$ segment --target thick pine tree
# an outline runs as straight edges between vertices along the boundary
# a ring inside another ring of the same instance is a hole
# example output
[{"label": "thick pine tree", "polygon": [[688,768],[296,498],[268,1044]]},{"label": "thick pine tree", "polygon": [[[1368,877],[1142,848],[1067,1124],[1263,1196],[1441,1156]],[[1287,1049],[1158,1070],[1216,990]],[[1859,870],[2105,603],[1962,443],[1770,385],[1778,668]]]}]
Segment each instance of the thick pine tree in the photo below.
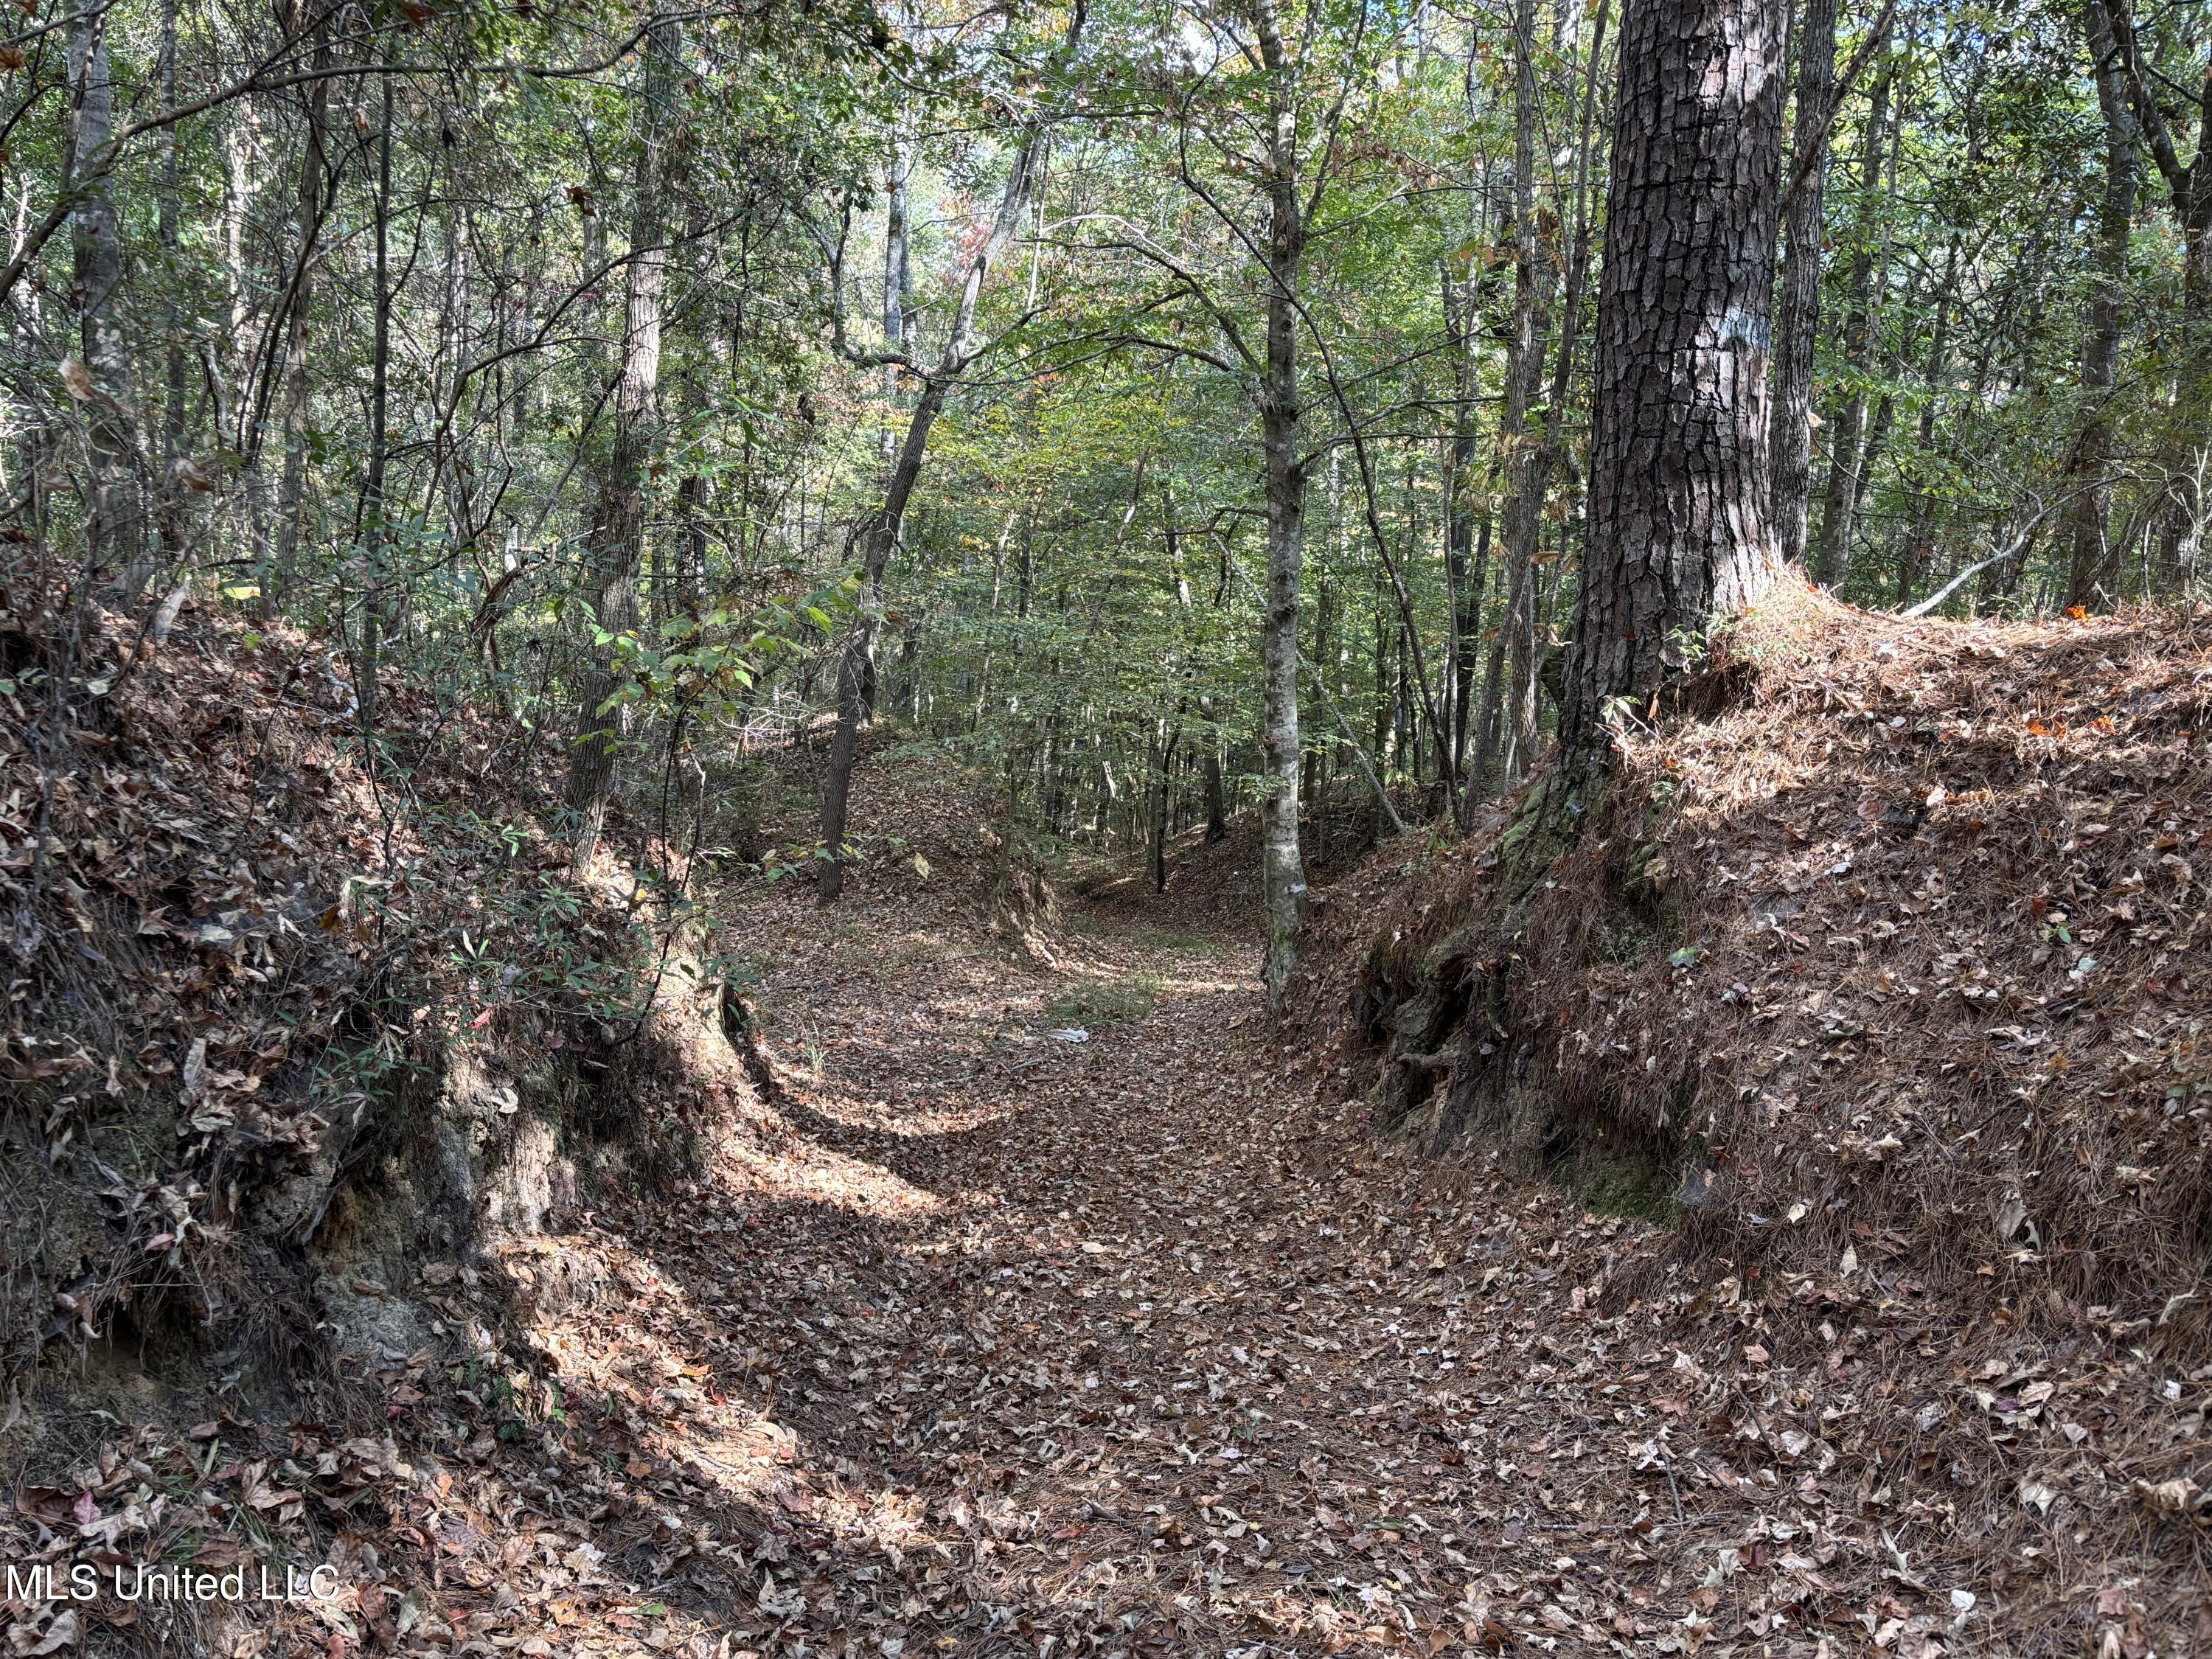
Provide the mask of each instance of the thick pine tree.
[{"label": "thick pine tree", "polygon": [[1596,779],[1609,753],[1611,710],[1623,702],[1643,715],[1687,662],[1711,620],[1757,599],[1780,568],[1771,524],[1767,397],[1783,107],[1784,8],[1779,0],[1633,0],[1625,19],[1595,368],[1589,547],[1561,710],[1561,776],[1571,790]]}]

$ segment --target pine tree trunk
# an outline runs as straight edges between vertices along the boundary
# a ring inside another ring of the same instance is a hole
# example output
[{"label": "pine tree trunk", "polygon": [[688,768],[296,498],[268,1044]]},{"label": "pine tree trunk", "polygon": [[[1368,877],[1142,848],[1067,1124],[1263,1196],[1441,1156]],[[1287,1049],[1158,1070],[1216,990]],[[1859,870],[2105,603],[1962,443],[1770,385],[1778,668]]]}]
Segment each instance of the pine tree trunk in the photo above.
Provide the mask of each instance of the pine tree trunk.
[{"label": "pine tree trunk", "polygon": [[1779,557],[1786,563],[1799,563],[1806,555],[1809,514],[1812,451],[1811,397],[1818,330],[1827,131],[1833,107],[1837,0],[1808,0],[1799,33],[1792,177],[1800,181],[1789,205],[1784,234],[1784,255],[1776,335],[1776,354],[1770,437],[1773,473],[1772,515]]},{"label": "pine tree trunk", "polygon": [[1641,717],[1692,659],[1709,623],[1762,595],[1779,570],[1770,524],[1766,390],[1780,161],[1783,19],[1779,0],[1633,0],[1625,21],[1594,375],[1589,551],[1563,690],[1561,779],[1587,801],[1610,760],[1610,714],[1622,699]]}]

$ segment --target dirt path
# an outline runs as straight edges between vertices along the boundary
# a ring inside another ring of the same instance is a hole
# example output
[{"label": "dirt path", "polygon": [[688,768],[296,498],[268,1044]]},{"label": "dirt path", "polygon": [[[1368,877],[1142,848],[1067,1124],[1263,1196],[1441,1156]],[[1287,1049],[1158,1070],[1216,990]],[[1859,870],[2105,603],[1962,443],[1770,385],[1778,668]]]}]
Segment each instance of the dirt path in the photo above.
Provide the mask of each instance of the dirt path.
[{"label": "dirt path", "polygon": [[761,991],[780,1087],[766,1117],[735,1139],[700,1189],[542,1244],[538,1278],[586,1286],[540,1320],[541,1360],[559,1376],[571,1429],[534,1498],[555,1530],[511,1577],[524,1598],[497,1626],[560,1652],[623,1652],[629,1641],[700,1653],[1433,1652],[1531,1641],[1595,1651],[1693,1648],[1719,1593],[1668,1569],[1677,1551],[1741,1542],[1790,1492],[1739,1478],[1711,1454],[1669,1475],[1663,1447],[1686,1408],[1650,1322],[1584,1310],[1597,1279],[1624,1249],[1624,1227],[1462,1167],[1444,1176],[1315,1103],[1304,1061],[1281,1067],[1266,1043],[1251,954],[1240,945],[1127,933],[1075,938],[1054,969],[1018,964],[961,933],[856,911],[793,953],[797,909],[751,922],[783,947]]}]

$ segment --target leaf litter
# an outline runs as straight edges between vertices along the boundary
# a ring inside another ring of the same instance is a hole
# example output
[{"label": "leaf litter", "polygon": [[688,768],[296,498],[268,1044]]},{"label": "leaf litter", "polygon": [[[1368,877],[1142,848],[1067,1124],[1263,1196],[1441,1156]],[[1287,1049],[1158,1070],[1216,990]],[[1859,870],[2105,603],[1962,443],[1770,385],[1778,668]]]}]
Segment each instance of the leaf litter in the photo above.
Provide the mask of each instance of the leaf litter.
[{"label": "leaf litter", "polygon": [[2046,623],[1915,622],[1853,611],[1797,584],[1717,637],[1675,720],[1626,735],[1621,775],[1573,845],[1547,839],[1540,784],[1502,802],[1464,844],[1387,848],[1330,896],[1316,1009],[1337,1024],[1346,1094],[1369,1097],[1395,1133],[1426,1137],[1476,1124],[1519,1174],[1553,1171],[1586,1191],[1611,1167],[1641,1165],[1643,1201],[1679,1218],[1607,1297],[1665,1308],[1682,1357],[1686,1423],[1753,1454],[1776,1480],[1834,1506],[1838,1557],[1814,1568],[1843,1590],[1868,1640],[2017,1651],[2195,1652],[2212,1647],[2206,1352],[2212,1102],[2200,1044],[2212,989],[2195,970],[2207,918],[2197,866],[2212,832],[2212,658],[2203,606]]},{"label": "leaf litter", "polygon": [[[1436,1159],[1341,1099],[1346,1068],[1301,1032],[1269,1036],[1246,942],[1153,933],[1131,909],[1012,951],[991,921],[994,838],[963,790],[878,759],[860,799],[896,800],[927,861],[871,866],[827,920],[796,882],[718,902],[726,949],[769,965],[752,1001],[772,1085],[732,1107],[697,1176],[638,1180],[477,1262],[422,1261],[414,1285],[362,1287],[436,1310],[453,1340],[367,1367],[380,1421],[276,1424],[234,1415],[106,1437],[59,1479],[18,1486],[5,1540],[17,1562],[329,1560],[344,1585],[331,1603],[168,1615],[16,1601],[6,1638],[16,1654],[155,1638],[242,1659],[270,1654],[776,1655],[1580,1652],[1829,1655],[2024,1650],[2026,1631],[2136,1659],[2206,1644],[2203,1597],[2094,1528],[2119,1500],[2196,1528],[2205,1380],[2119,1343],[1978,1342],[1867,1257],[1776,1269],[1773,1284],[1681,1272],[1675,1235],[1648,1221],[1596,1214],[1486,1151]],[[1054,1043],[1048,1010],[1080,987],[1127,980],[1158,992],[1085,1045]]]}]

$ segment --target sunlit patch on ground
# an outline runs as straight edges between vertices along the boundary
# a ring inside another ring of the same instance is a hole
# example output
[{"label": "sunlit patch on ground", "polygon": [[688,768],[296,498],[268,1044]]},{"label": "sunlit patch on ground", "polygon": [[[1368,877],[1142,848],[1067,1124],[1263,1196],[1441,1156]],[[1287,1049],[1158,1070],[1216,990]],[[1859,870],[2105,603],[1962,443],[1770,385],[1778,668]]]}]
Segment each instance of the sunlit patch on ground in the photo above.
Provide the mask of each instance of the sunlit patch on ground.
[{"label": "sunlit patch on ground", "polygon": [[[1917,1659],[1944,1650],[1978,1545],[1922,1510],[1869,1525],[1827,1473],[1874,1397],[1832,1369],[1875,1310],[1836,1313],[1835,1339],[1730,1323],[1736,1290],[1665,1280],[1656,1229],[1510,1180],[1495,1161],[1437,1164],[1313,1090],[1311,1049],[1273,1043],[1247,952],[1218,942],[1075,936],[1049,972],[1013,951],[938,952],[899,972],[865,973],[863,940],[814,931],[805,895],[787,890],[730,915],[734,942],[776,963],[775,1088],[733,1114],[699,1178],[633,1189],[559,1235],[515,1242],[478,1276],[503,1284],[521,1339],[442,1370],[414,1355],[386,1382],[411,1474],[375,1547],[428,1573],[405,1632],[374,1597],[347,1609],[411,1659],[984,1656],[1026,1659],[1699,1651],[1811,1659],[1854,1631]],[[973,933],[921,890],[860,903],[844,931]],[[1052,1010],[1082,1000],[1109,1014],[1077,1042],[1053,1036]]]}]

